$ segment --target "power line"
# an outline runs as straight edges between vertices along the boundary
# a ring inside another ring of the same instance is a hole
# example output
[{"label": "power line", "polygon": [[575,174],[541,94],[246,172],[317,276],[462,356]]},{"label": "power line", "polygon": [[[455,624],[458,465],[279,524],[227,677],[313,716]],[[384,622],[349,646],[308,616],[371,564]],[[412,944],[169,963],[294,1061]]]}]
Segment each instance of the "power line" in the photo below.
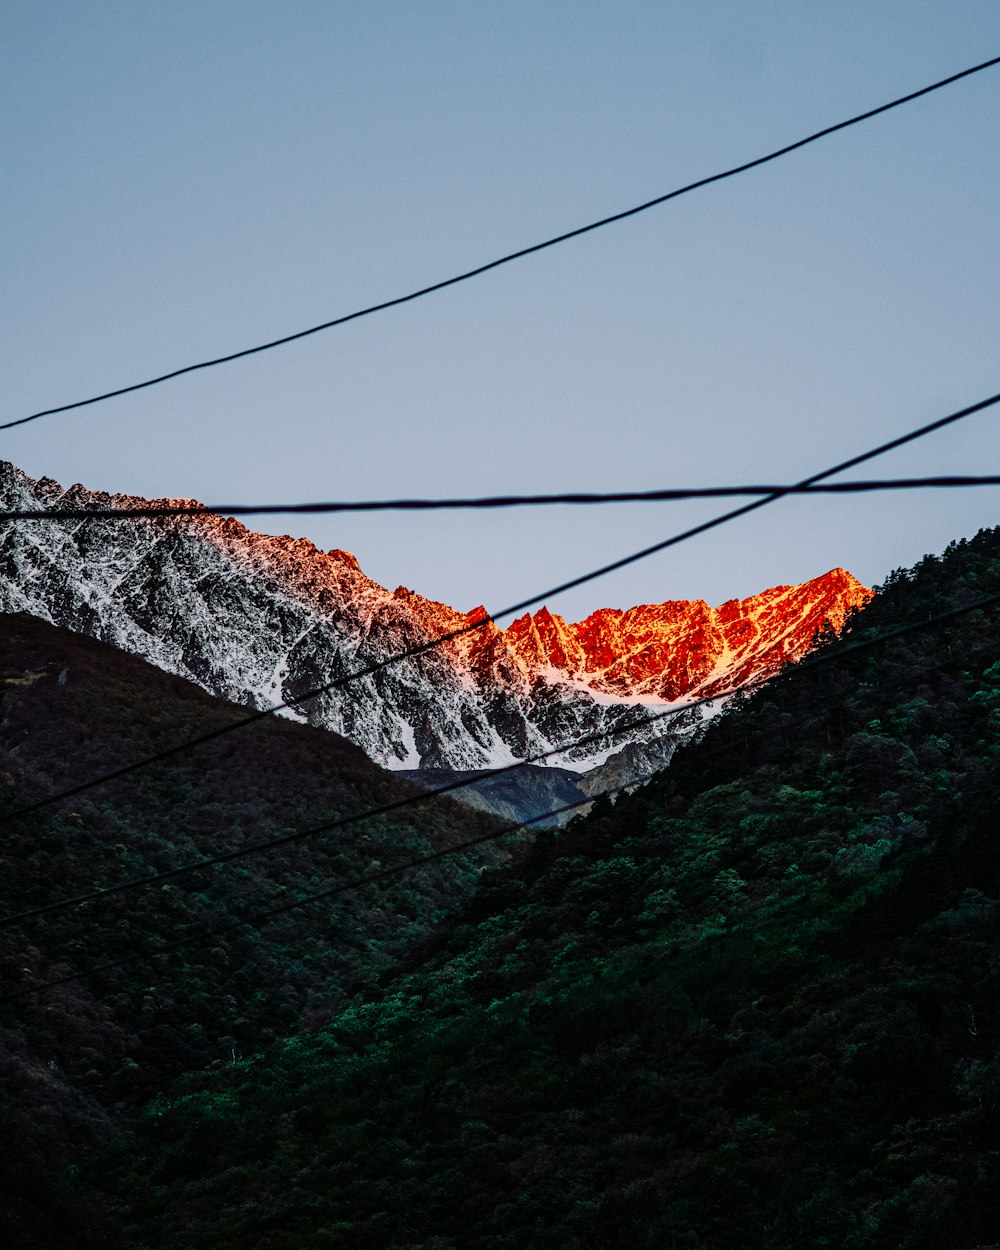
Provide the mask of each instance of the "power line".
[{"label": "power line", "polygon": [[[429,800],[473,786],[484,778],[474,776],[461,779],[309,828],[248,845],[143,877],[92,890],[0,918],[0,929],[144,887],[164,882],[200,870],[241,859],[333,831],[361,821],[388,815]],[[724,692],[711,694],[646,715],[630,723],[588,734],[490,772],[489,780],[511,775],[531,764],[539,764],[578,748],[600,744],[610,739],[620,738],[686,712],[710,705],[735,693],[738,687]],[[869,644],[846,644],[834,653],[839,657]],[[913,631],[913,626],[906,626],[883,636],[887,639]],[[791,671],[796,671],[826,660],[818,656],[815,661],[804,660]],[[988,606],[1000,600],[1000,594],[975,603],[974,607]],[[972,610],[971,606],[934,618],[934,622]]]},{"label": "power line", "polygon": [[[387,815],[433,798],[451,794],[482,781],[483,777],[475,775],[446,783],[440,786],[310,828],[248,845],[157,873],[115,884],[0,918],[0,928],[6,927],[171,879],[333,831],[358,822]],[[489,772],[489,780],[512,774],[532,764],[538,764],[578,748],[602,743],[608,739],[619,738],[682,713],[710,704],[735,692],[725,691],[651,713],[630,723],[594,732]]]},{"label": "power line", "polygon": [[[585,806],[599,798],[619,792],[641,782],[631,782],[576,802],[558,807],[524,821],[516,822],[452,847],[444,848],[413,860],[290,901],[252,915],[235,919],[199,934],[190,935],[155,951],[105,963],[55,980],[26,987],[0,1000],[1,1005],[105,971],[167,954],[192,943],[249,924],[258,926],[286,913],[390,878],[495,840],[526,827]],[[819,654],[785,670],[783,675],[792,678],[802,673],[908,635],[932,628],[965,615],[1000,604],[999,592],[920,621],[898,627],[872,638],[858,640]],[[409,802],[419,802],[422,796],[415,796]],[[695,707],[696,702],[684,706]]]},{"label": "power line", "polygon": [[248,504],[150,503],[138,507],[29,509],[0,512],[0,522],[147,519],[211,515],[229,517],[271,514],[328,514],[394,511],[487,510],[533,506],[566,505],[579,506],[683,501],[730,497],[774,495],[848,494],[931,488],[968,488],[1000,485],[1000,474],[984,475],[960,475],[861,480],[805,486],[790,484],[718,486],[699,488],[661,488],[643,491],[594,492],[569,492],[546,494],[515,494],[474,497],[433,498],[407,498],[354,501],[327,501],[280,504]]},{"label": "power line", "polygon": [[1000,392],[990,397],[926,424],[830,467],[801,481],[793,488],[779,490],[717,516],[623,557],[566,581],[514,604],[356,671],[323,684],[307,692],[155,753],[1,816],[0,824],[28,815],[99,785],[119,778],[253,724],[275,713],[291,708],[332,690],[377,673],[399,662],[425,654],[439,646],[471,633],[501,618],[514,615],[568,590],[573,589],[682,543],[794,493],[953,424],[1000,402]]},{"label": "power line", "polygon": [[[172,953],[177,949],[250,923],[261,924],[288,912],[366,886],[380,882],[447,857],[499,839],[524,828],[589,805],[599,796],[591,796],[551,810],[525,820],[513,823],[452,847],[444,848],[419,858],[337,886],[285,903],[252,916],[232,920],[206,931],[190,935],[153,952],[135,955],[113,961],[51,981],[23,988],[0,1000],[2,1006],[31,994],[60,986],[101,972],[123,967],[164,954]],[[629,787],[624,784],[603,793],[609,796]]]},{"label": "power line", "polygon": [[697,189],[735,176],[768,163],[835,133],[865,121],[1000,64],[999,55],[876,107],[824,128],[764,155],[682,186],[648,201],[518,250],[464,272],[413,291],[255,346],[181,367],[141,382],[117,388],[91,397],[37,412],[0,425],[0,429],[12,428],[46,416],[79,408],[157,385],[177,377],[263,352],[384,310],[404,304],[475,277],[514,261],[649,210]]}]

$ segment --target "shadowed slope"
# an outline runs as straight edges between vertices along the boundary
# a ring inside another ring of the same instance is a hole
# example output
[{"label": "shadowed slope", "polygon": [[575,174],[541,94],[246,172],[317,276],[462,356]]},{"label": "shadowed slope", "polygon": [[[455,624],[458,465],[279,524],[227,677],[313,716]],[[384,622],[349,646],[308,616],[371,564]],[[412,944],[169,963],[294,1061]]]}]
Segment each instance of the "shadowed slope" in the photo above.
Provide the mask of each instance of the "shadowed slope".
[{"label": "shadowed slope", "polygon": [[[280,1250],[376,1245],[397,1250],[663,1249],[744,1250],[939,1250],[988,1244],[1000,1222],[1000,904],[997,897],[1000,767],[1000,620],[995,607],[771,683],[731,707],[652,784],[556,834],[543,834],[517,868],[486,873],[462,922],[434,935],[398,974],[350,1002],[316,1035],[204,1082],[191,1098],[143,1116],[92,1169],[95,1186],[111,1179],[131,1226],[147,1245],[239,1250],[255,1237]],[[1000,591],[1000,531],[991,531],[897,576],[848,629],[858,639],[920,621]]]},{"label": "shadowed slope", "polygon": [[[480,866],[504,854],[497,846],[453,857],[384,885],[351,893],[279,919],[262,929],[224,926],[289,897],[466,840],[497,823],[445,800],[431,800],[387,818],[372,819],[175,880],[47,916],[0,932],[0,995],[97,964],[147,953],[148,959],[0,1006],[0,1070],[4,1090],[33,1147],[53,1158],[70,1159],[83,1143],[100,1138],[128,1106],[163,1089],[184,1070],[221,1064],[327,1015],[356,977],[373,975],[468,895]],[[1,830],[0,915],[161,870],[278,834],[310,827],[412,793],[417,789],[372,764],[359,749],[335,735],[272,718],[32,816],[5,823]],[[242,710],[144,662],[31,617],[0,616],[0,814],[136,757],[243,716]],[[170,955],[157,955],[160,947],[194,933],[203,937]]]}]

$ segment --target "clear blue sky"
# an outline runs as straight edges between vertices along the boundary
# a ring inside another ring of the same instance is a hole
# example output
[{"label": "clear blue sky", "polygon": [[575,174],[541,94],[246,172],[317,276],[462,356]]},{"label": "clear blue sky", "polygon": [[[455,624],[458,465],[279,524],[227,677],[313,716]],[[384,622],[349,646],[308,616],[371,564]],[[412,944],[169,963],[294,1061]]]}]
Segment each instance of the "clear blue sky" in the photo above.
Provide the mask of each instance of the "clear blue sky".
[{"label": "clear blue sky", "polygon": [[[430,0],[253,2],[5,0],[0,15],[3,420],[278,335],[410,289],[671,189],[1000,52],[1000,6],[993,0],[798,0],[696,3]],[[996,69],[771,165],[449,291],[266,355],[2,434],[0,454],[33,474],[150,496],[192,496],[208,502],[696,485],[795,478],[1000,389],[1000,72]],[[1000,491],[786,502],[550,604],[576,618],[599,606],[702,596],[713,603],[845,565],[867,582],[1000,518]],[[719,508],[670,506],[510,514],[274,520],[253,525],[351,549],[371,576],[454,604],[495,608],[670,533]],[[885,474],[1000,471],[1000,414],[989,412],[870,469]]]}]

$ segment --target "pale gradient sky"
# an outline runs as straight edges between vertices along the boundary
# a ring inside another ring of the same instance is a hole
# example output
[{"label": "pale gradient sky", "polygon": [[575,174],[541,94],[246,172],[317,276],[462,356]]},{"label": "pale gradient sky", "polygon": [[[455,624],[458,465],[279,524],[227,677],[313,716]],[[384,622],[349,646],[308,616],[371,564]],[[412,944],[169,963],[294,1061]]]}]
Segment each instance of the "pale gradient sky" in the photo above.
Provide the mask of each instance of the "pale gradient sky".
[{"label": "pale gradient sky", "polygon": [[[414,288],[712,173],[1000,52],[1000,5],[994,0],[797,0],[705,3],[382,0],[378,3],[7,0],[0,10],[2,389],[1,421],[288,332]],[[271,353],[2,434],[0,454],[32,473],[110,490],[235,502],[521,491],[628,489],[794,479],[1000,389],[1000,70],[992,70],[771,165],[445,292]],[[549,604],[574,618],[600,606],[699,597],[714,603],[845,566],[867,583],[1000,519],[1000,490],[785,502]],[[353,550],[367,574],[464,608],[502,606],[723,509],[709,504],[503,514],[265,519],[250,525]],[[1000,471],[995,410],[871,466],[863,476]]]}]

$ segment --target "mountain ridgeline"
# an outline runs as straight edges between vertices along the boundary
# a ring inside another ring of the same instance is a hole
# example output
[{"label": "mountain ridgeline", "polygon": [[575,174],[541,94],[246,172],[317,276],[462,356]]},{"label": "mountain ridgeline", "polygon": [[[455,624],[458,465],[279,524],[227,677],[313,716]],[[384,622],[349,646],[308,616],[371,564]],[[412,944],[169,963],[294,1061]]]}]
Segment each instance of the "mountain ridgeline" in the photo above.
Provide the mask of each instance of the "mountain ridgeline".
[{"label": "mountain ridgeline", "polygon": [[[612,772],[643,775],[666,762],[676,740],[700,723],[699,715],[640,725],[667,705],[763,681],[808,650],[824,627],[836,629],[870,594],[848,572],[837,568],[800,586],[781,586],[713,609],[703,602],[673,601],[621,610],[603,609],[574,625],[543,609],[500,630],[480,606],[465,614],[400,587],[391,592],[365,576],[352,555],[343,551],[319,552],[309,541],[253,533],[234,520],[212,515],[156,519],[33,521],[0,530],[0,611],[26,612],[114,645],[227,699],[263,709],[374,666],[378,671],[307,700],[292,713],[350,739],[378,763],[393,769],[483,770],[502,766],[584,738],[592,739],[550,761],[578,773],[612,761]],[[123,508],[147,506],[149,501],[32,479],[8,463],[0,462],[0,504],[7,509]],[[481,627],[400,662],[385,661],[485,619]]]},{"label": "mountain ridgeline", "polygon": [[[556,832],[540,832],[514,863],[484,870],[462,911],[419,939],[404,958],[312,1016],[313,1031],[273,1041],[156,1099],[76,1175],[75,1193],[107,1204],[129,1245],[144,1250],[313,1250],[370,1246],[388,1250],[733,1250],[957,1250],[994,1244],[1000,1224],[1000,613],[995,605],[834,659],[837,650],[1000,593],[1000,531],[985,532],[890,578],[839,641],[823,643],[824,664],[791,669],[731,704],[651,783]],[[110,1002],[132,1002],[119,987]]]}]

